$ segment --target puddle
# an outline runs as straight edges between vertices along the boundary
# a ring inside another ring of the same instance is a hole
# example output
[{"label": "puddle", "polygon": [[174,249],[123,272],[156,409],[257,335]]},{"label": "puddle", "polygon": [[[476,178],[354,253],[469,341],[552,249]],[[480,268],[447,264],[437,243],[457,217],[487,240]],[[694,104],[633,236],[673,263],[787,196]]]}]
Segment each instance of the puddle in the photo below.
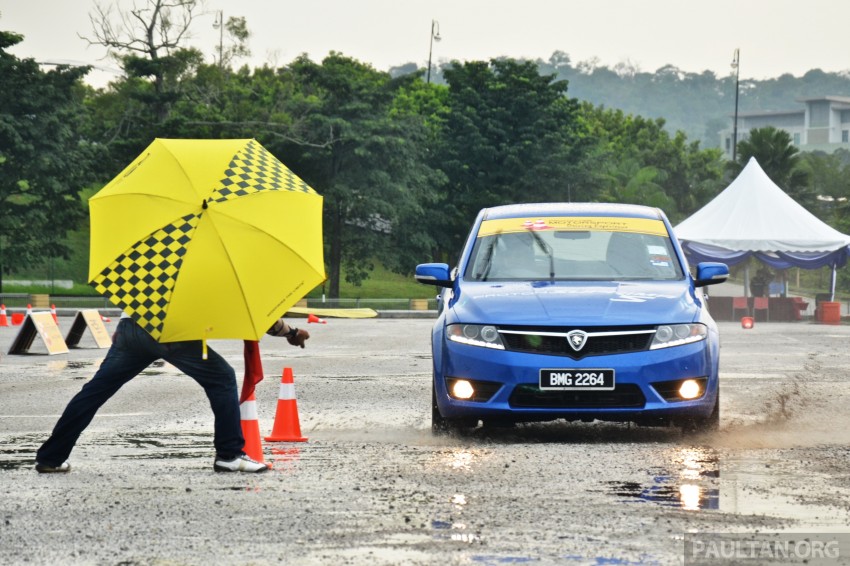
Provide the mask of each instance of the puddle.
[{"label": "puddle", "polygon": [[478,450],[473,450],[459,447],[448,451],[440,451],[431,456],[428,466],[432,468],[461,472],[473,472],[481,462],[485,452]]},{"label": "puddle", "polygon": [[803,469],[789,459],[759,457],[739,458],[730,456],[722,460],[714,450],[706,448],[683,448],[673,453],[670,468],[654,468],[647,470],[647,479],[640,481],[606,481],[607,492],[627,503],[646,503],[692,511],[718,511],[730,514],[769,517],[794,521],[796,528],[810,528],[842,530],[850,523],[850,509],[846,504],[850,489],[836,486],[830,477]]},{"label": "puddle", "polygon": [[102,360],[98,359],[99,360],[83,361],[55,360],[49,361],[46,365],[46,369],[52,374],[56,375],[68,370],[80,370],[84,369],[88,371],[100,366]]},{"label": "puddle", "polygon": [[0,471],[13,471],[26,468],[32,468],[34,465],[34,461],[29,460],[25,461],[19,460],[10,461],[8,460],[0,460]]},{"label": "puddle", "polygon": [[[814,527],[823,530],[845,530],[850,522],[850,509],[846,504],[849,490],[835,483],[830,477],[814,472],[803,478],[804,469],[788,465],[788,460],[729,458],[724,465],[724,476],[720,484],[720,511],[744,515],[761,515],[794,520],[798,527]],[[836,504],[830,504],[829,500],[834,500]]]},{"label": "puddle", "polygon": [[655,483],[645,484],[634,482],[608,482],[611,494],[636,502],[648,502],[666,506],[678,507],[686,510],[719,509],[720,492],[719,488],[706,488],[697,484],[677,483],[669,476],[661,476],[654,479]]},{"label": "puddle", "polygon": [[288,472],[295,471],[298,467],[299,462],[301,458],[299,447],[283,448],[275,448],[274,446],[271,450],[270,466],[274,471],[283,472]]},{"label": "puddle", "polygon": [[111,455],[110,458],[130,460],[156,460],[160,459],[175,460],[186,460],[202,458],[211,459],[210,455],[211,453],[209,449],[204,450],[192,451],[159,452],[147,454],[117,455]]},{"label": "puddle", "polygon": [[129,448],[133,450],[133,454],[118,454],[110,456],[119,459],[192,459],[209,457],[213,448],[213,439],[212,434],[193,433],[170,433],[140,435],[136,434],[119,434],[110,439],[104,439],[100,444]]},{"label": "puddle", "polygon": [[677,507],[688,511],[715,510],[720,509],[720,467],[718,454],[713,449],[684,447],[674,450],[671,454],[671,465],[669,469],[655,468],[646,471],[650,477],[647,481],[630,481],[626,482],[612,481],[607,482],[609,492],[629,502],[647,502],[665,506]]},{"label": "puddle", "polygon": [[440,540],[467,543],[474,543],[482,540],[479,534],[466,531],[467,527],[464,523],[440,520],[431,520],[431,528],[435,531],[431,537],[435,540]]}]

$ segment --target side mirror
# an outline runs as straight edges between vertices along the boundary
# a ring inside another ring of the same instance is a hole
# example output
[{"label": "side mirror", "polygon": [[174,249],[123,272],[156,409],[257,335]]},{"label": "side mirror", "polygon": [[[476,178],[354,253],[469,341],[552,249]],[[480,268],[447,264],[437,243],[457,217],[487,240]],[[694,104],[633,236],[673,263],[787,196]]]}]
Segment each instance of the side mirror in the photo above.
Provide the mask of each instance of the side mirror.
[{"label": "side mirror", "polygon": [[700,287],[722,283],[726,281],[729,275],[729,270],[727,264],[716,262],[702,262],[697,265],[697,274],[695,282],[695,287]]},{"label": "side mirror", "polygon": [[425,284],[449,288],[453,286],[453,282],[450,273],[449,266],[444,263],[426,263],[417,266],[415,272],[415,278],[417,282]]}]

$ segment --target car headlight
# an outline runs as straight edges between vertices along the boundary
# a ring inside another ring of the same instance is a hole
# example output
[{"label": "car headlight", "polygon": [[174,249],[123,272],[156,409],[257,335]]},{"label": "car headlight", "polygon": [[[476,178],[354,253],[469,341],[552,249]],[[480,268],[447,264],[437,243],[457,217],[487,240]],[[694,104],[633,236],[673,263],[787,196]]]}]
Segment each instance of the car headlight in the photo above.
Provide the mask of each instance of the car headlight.
[{"label": "car headlight", "polygon": [[706,326],[702,324],[678,324],[674,325],[661,325],[657,327],[651,344],[649,349],[657,349],[675,346],[701,341],[706,338],[708,331]]},{"label": "car headlight", "polygon": [[491,325],[457,324],[451,324],[446,327],[447,336],[449,340],[460,343],[484,347],[505,350],[504,346],[497,328]]}]

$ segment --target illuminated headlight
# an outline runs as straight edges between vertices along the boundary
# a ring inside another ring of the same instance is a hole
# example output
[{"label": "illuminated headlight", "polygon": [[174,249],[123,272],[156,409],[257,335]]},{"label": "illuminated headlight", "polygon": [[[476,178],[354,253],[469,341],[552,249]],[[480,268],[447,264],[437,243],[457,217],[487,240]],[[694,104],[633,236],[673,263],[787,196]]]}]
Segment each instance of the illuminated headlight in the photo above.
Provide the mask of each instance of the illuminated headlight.
[{"label": "illuminated headlight", "polygon": [[475,392],[471,383],[466,380],[456,380],[451,389],[451,395],[458,399],[467,400],[472,398]]},{"label": "illuminated headlight", "polygon": [[657,327],[650,349],[658,349],[681,345],[700,341],[705,339],[707,335],[707,327],[702,324],[678,324],[676,325],[662,325]]},{"label": "illuminated headlight", "polygon": [[447,325],[447,335],[449,340],[465,344],[504,350],[504,346],[498,331],[496,327],[491,325],[455,324]]},{"label": "illuminated headlight", "polygon": [[700,385],[696,380],[689,379],[684,381],[683,381],[679,389],[679,395],[684,399],[688,400],[697,398],[702,395],[702,389]]}]

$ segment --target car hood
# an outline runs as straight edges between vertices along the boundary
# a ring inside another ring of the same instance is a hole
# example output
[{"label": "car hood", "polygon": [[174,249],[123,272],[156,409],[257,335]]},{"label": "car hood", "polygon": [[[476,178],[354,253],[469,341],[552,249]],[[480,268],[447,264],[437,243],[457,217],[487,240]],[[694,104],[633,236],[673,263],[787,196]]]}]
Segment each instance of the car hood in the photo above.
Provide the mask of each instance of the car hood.
[{"label": "car hood", "polygon": [[687,281],[643,282],[533,282],[495,283],[463,282],[448,315],[450,322],[533,325],[591,325],[595,326],[686,323],[698,320],[700,306],[695,300]]}]

